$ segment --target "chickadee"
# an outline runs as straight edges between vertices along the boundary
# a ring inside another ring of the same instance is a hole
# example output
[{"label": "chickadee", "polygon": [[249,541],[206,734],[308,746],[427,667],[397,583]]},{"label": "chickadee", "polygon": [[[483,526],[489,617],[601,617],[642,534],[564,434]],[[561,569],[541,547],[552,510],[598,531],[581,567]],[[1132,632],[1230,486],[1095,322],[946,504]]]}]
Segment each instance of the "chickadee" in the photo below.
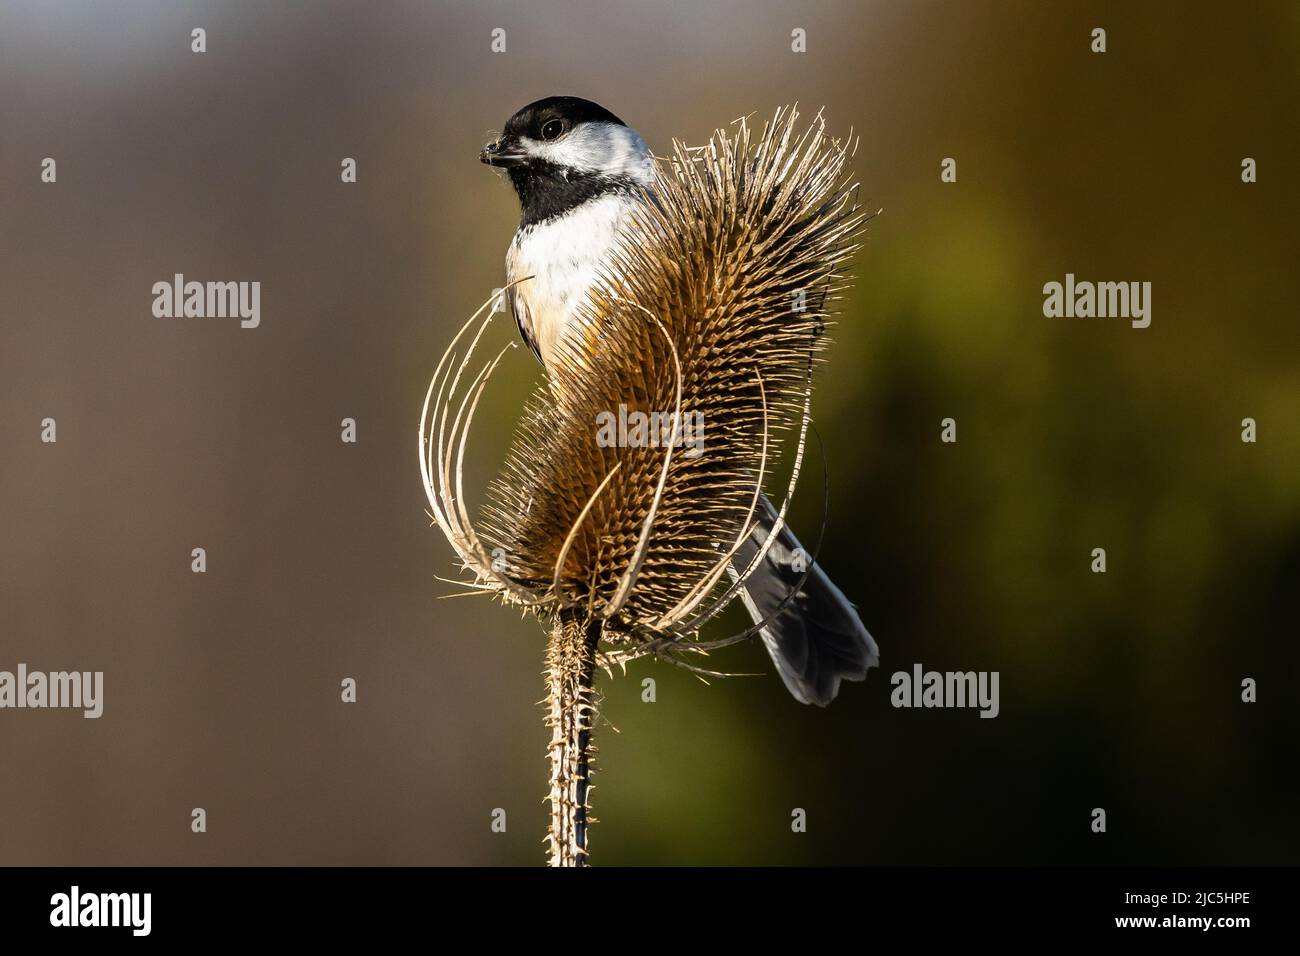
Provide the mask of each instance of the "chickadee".
[{"label": "chickadee", "polygon": [[522,108],[509,119],[500,138],[484,147],[480,155],[482,162],[506,171],[522,205],[522,218],[506,257],[507,283],[533,277],[508,287],[511,309],[525,341],[545,366],[573,314],[596,279],[598,266],[614,246],[637,201],[635,194],[653,184],[653,159],[642,137],[598,104],[574,97],[551,97]]},{"label": "chickadee", "polygon": [[[523,216],[505,257],[509,303],[525,342],[546,366],[646,191],[654,186],[654,160],[643,138],[612,113],[589,100],[559,95],[528,104],[509,118],[500,137],[480,150],[481,162],[505,170],[520,200]],[[841,680],[861,681],[878,661],[878,649],[853,606],[816,563],[806,568],[807,554],[784,524],[761,566],[746,580],[742,599],[756,624],[771,616],[759,633],[786,686],[797,701],[825,706],[835,697]],[[776,508],[763,496],[756,529],[737,554],[733,564],[744,570],[775,527]],[[808,574],[797,594],[789,596],[806,570]]]}]

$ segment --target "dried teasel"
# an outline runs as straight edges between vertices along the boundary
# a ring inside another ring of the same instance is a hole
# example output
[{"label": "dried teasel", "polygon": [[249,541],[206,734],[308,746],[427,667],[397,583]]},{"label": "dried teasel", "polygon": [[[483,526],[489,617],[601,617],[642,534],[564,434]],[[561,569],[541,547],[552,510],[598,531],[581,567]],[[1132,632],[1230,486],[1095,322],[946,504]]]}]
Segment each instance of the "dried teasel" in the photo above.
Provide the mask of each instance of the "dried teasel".
[{"label": "dried teasel", "polygon": [[[506,350],[472,371],[473,358],[494,311],[490,300],[462,327],[439,363],[426,397],[419,430],[421,468],[432,516],[474,579],[469,587],[526,609],[549,622],[547,720],[551,737],[549,862],[554,866],[585,863],[596,673],[650,655],[708,674],[689,659],[753,634],[704,641],[700,629],[734,600],[780,529],[797,479],[809,425],[813,367],[825,343],[824,326],[866,219],[846,170],[852,146],[830,138],[820,113],[803,133],[796,133],[797,110],[787,107],[755,134],[743,119],[696,149],[675,142],[617,251],[524,411],[507,459],[489,490],[478,528],[469,518],[463,484],[464,450],[477,403]],[[641,412],[657,424],[635,441],[602,441],[601,424]],[[784,485],[773,531],[754,547],[761,491]],[[785,443],[792,445],[793,468],[780,483],[773,472]],[[682,423],[702,427],[702,442],[684,447]]]}]

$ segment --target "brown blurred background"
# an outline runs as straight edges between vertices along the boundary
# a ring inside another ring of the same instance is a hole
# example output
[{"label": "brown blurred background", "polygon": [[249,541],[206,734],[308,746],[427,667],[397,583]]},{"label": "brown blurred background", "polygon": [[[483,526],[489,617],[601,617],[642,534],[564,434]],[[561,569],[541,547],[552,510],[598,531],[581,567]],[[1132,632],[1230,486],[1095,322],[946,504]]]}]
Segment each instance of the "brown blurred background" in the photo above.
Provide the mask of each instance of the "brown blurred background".
[{"label": "brown blurred background", "polygon": [[[756,646],[714,659],[728,669],[762,673],[707,685],[653,662],[607,681],[592,844],[598,863],[1300,863],[1295,764],[1296,626],[1300,586],[1300,334],[1297,323],[1300,7],[1293,3],[530,3],[0,3],[0,30],[0,668],[105,670],[105,716],[96,722],[64,711],[0,711],[0,864],[537,864],[542,858],[544,770],[540,627],[501,608],[451,594],[452,553],[424,516],[415,429],[427,380],[452,331],[501,282],[515,199],[474,154],[517,106],[555,92],[595,98],[637,127],[660,154],[740,115],[795,101],[863,137],[855,164],[876,218],[815,404],[831,495],[822,561],[860,608],[882,648],[883,668],[822,712],[793,702]],[[889,673],[925,667],[1001,671],[1001,715],[891,709]],[[1085,279],[1152,281],[1153,324],[1043,318],[1042,285],[1070,271]],[[192,279],[261,281],[262,323],[152,318],[152,284],[179,272]],[[539,366],[518,349],[489,397],[472,450],[476,487],[492,475]],[[807,540],[821,523],[820,466],[814,459],[792,517]],[[939,443],[939,421],[957,418],[959,443]],[[1108,574],[1089,573],[1091,548],[1107,548]],[[339,182],[341,158],[357,158],[359,183]],[[1109,833],[1089,832],[1091,808],[1107,808]],[[358,444],[339,442],[341,418],[358,420]],[[208,833],[190,833],[190,808],[207,809]],[[359,703],[339,702],[342,678],[358,680]],[[1259,703],[1240,702],[1242,678],[1259,680]],[[940,183],[942,158],[958,159],[958,183]],[[206,28],[208,53],[190,53],[191,28]],[[808,811],[808,833],[790,833],[791,808]],[[1258,444],[1239,441],[1245,416],[1259,421]],[[58,444],[39,441],[44,417],[58,420]],[[58,184],[39,182],[45,156],[57,159]],[[1108,53],[1089,52],[1095,26],[1108,30]],[[1240,182],[1245,156],[1258,160],[1259,183]],[[640,703],[643,677],[657,678],[657,703]],[[202,546],[209,572],[190,573],[190,549]],[[507,30],[507,53],[488,52],[494,27]],[[808,53],[790,52],[793,28],[807,30]],[[488,828],[496,807],[508,811],[506,834]]]}]

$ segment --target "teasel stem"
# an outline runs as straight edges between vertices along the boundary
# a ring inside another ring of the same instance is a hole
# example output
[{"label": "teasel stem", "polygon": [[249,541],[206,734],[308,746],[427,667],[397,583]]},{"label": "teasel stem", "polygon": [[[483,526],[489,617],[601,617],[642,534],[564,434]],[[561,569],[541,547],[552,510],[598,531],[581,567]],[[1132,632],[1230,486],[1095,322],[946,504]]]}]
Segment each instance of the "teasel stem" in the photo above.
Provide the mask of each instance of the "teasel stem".
[{"label": "teasel stem", "polygon": [[550,792],[549,865],[559,867],[586,866],[588,857],[587,844],[590,779],[593,750],[590,740],[598,705],[593,688],[601,624],[571,610],[563,610],[554,617],[546,655],[547,699],[547,725],[553,730],[550,746]]}]

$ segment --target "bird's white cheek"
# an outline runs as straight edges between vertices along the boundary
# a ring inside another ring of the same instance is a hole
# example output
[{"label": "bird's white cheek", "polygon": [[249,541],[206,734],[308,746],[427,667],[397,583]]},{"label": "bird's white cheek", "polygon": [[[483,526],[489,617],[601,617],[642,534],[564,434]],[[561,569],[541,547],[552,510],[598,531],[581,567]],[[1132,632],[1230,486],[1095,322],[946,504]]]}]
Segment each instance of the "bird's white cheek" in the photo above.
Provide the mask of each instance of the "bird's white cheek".
[{"label": "bird's white cheek", "polygon": [[578,126],[562,139],[552,142],[521,138],[521,145],[530,155],[558,166],[567,177],[567,170],[601,173],[611,176],[627,177],[647,184],[652,177],[652,164],[648,148],[642,138],[631,128],[605,123],[587,123]]}]

